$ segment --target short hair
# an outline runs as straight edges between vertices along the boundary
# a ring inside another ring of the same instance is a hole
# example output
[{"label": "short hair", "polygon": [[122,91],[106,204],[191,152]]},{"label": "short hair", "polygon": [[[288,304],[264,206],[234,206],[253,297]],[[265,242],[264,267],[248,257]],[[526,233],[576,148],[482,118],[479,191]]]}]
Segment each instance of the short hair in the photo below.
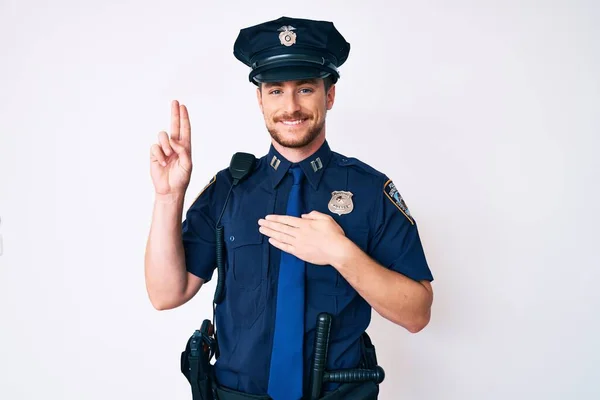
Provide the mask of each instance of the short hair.
[{"label": "short hair", "polygon": [[[322,77],[324,85],[325,93],[328,93],[329,89],[335,84],[334,76],[332,75],[328,75],[327,77],[323,78]],[[258,86],[261,91],[262,91],[262,89],[263,83],[260,83],[259,81]]]},{"label": "short hair", "polygon": [[328,76],[324,78],[324,82],[325,92],[326,94],[334,83],[334,76],[332,75],[328,75]]}]

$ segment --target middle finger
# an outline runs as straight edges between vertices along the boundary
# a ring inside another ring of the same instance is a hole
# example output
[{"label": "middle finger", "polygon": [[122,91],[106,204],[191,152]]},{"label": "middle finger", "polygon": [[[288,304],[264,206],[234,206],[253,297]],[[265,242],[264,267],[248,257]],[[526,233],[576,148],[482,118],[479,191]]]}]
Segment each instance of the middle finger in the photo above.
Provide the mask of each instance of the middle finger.
[{"label": "middle finger", "polygon": [[179,102],[173,99],[171,107],[171,135],[173,139],[178,140],[180,139],[180,117]]},{"label": "middle finger", "polygon": [[292,244],[295,238],[292,236],[282,232],[277,231],[273,229],[263,226],[259,227],[259,232],[271,238],[273,238],[280,242],[288,244]]}]

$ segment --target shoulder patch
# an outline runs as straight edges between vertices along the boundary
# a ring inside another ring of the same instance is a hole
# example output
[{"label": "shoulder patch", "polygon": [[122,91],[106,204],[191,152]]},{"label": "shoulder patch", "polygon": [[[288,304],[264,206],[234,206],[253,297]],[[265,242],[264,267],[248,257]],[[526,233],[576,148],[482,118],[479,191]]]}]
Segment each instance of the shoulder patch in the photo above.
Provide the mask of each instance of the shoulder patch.
[{"label": "shoulder patch", "polygon": [[404,200],[392,181],[393,180],[388,180],[384,186],[384,193],[388,198],[406,217],[413,226],[415,222]]},{"label": "shoulder patch", "polygon": [[211,179],[200,192],[196,197],[195,202],[204,192],[204,191],[216,181],[216,175],[214,175]]}]

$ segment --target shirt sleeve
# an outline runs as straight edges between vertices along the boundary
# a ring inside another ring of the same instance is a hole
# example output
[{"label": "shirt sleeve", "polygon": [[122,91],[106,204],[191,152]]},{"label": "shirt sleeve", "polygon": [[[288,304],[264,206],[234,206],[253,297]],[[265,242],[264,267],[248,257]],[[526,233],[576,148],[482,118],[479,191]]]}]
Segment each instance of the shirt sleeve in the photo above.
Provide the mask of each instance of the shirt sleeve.
[{"label": "shirt sleeve", "polygon": [[186,267],[187,271],[203,279],[207,282],[211,280],[214,271],[216,267],[216,235],[215,228],[216,220],[215,216],[218,203],[220,197],[218,192],[219,186],[217,182],[219,175],[215,175],[196,198],[186,213],[185,219],[182,223],[182,236]]},{"label": "shirt sleeve", "polygon": [[402,274],[416,281],[424,280],[433,281],[433,277],[426,259],[416,223],[405,202],[392,181],[386,178],[383,186],[378,193],[379,209],[376,219],[376,230],[370,245],[370,255],[381,264],[386,267]]}]

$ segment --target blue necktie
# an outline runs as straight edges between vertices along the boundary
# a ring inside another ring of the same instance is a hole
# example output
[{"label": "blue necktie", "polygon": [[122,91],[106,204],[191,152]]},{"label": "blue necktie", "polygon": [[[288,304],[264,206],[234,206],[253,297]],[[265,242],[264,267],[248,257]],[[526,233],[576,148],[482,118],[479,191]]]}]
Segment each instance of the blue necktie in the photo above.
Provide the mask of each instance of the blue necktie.
[{"label": "blue necktie", "polygon": [[[302,397],[303,387],[303,369],[304,309],[304,296],[305,262],[286,252],[282,251],[279,272],[273,346],[271,358],[268,393],[274,400],[297,400]],[[297,217],[301,216],[301,200],[300,193],[303,173],[299,166],[289,169],[295,179],[289,195],[286,214]]]}]

